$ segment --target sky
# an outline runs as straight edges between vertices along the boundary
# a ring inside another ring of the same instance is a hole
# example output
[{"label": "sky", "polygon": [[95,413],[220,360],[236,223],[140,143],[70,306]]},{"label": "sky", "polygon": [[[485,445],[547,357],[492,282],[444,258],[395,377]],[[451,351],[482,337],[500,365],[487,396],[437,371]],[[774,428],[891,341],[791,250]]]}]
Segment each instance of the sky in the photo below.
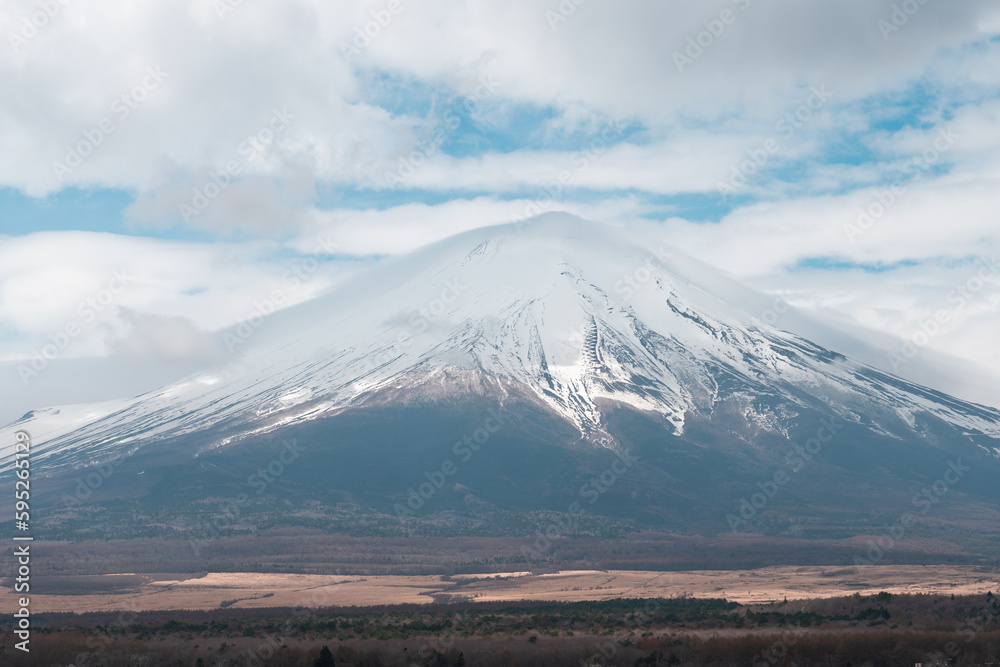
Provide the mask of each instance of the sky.
[{"label": "sky", "polygon": [[[910,349],[980,373],[980,386],[1000,380],[1000,186],[1000,4],[986,0],[776,0],[646,1],[632,0],[338,0],[208,0],[144,3],[127,0],[6,0],[0,11],[0,276],[0,387],[17,408],[105,398],[146,388],[220,358],[220,329],[240,322],[277,291],[283,307],[312,299],[361,269],[458,232],[554,210],[651,233],[745,282],[844,326],[887,336],[889,351]],[[1000,392],[974,397],[1000,406]]]}]

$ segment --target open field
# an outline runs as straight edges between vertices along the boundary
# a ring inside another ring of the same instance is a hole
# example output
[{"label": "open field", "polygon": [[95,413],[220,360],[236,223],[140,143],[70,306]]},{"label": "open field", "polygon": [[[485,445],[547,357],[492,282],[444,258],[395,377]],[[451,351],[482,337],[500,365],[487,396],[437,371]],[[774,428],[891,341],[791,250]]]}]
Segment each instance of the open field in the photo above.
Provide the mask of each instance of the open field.
[{"label": "open field", "polygon": [[[800,567],[782,566],[750,570],[713,570],[668,572],[576,570],[544,574],[521,572],[477,575],[369,576],[239,573],[214,573],[189,577],[173,575],[133,575],[47,576],[33,583],[32,612],[66,612],[204,610],[225,608],[367,606],[469,601],[482,602],[529,600],[567,602],[610,600],[620,598],[721,598],[745,604],[785,600],[827,598],[880,592],[969,595],[1000,591],[1000,572],[981,567],[959,566],[910,566],[889,565],[860,567]],[[0,599],[0,612],[14,612],[16,597],[7,581]]]},{"label": "open field", "polygon": [[[342,667],[549,667],[591,665],[610,667],[717,667],[797,665],[876,667],[911,667],[915,664],[968,666],[996,665],[1000,656],[1000,603],[994,593],[971,595],[896,595],[884,591],[874,594],[743,604],[726,600],[685,597],[573,602],[462,602],[312,609],[227,607],[203,611],[102,612],[87,614],[48,614],[37,616],[30,654],[16,655],[11,620],[0,617],[0,664],[93,667],[214,667],[317,667],[324,648],[329,652],[326,663]],[[546,577],[545,581],[579,582],[582,577],[607,577],[611,572],[570,572]],[[626,579],[641,573],[619,573]]]}]

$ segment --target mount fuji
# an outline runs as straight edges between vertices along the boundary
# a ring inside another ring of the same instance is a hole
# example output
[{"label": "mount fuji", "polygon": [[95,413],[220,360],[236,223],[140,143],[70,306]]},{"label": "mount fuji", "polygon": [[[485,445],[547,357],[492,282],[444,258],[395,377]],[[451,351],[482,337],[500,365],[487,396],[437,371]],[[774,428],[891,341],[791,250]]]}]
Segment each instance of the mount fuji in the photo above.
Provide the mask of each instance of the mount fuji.
[{"label": "mount fuji", "polygon": [[563,214],[551,214],[520,224],[475,229],[379,265],[317,300],[273,313],[262,313],[220,334],[233,355],[223,364],[146,394],[104,404],[38,409],[2,430],[7,444],[21,428],[34,438],[33,466],[44,479],[48,503],[65,502],[95,470],[108,470],[87,501],[145,497],[168,505],[185,498],[230,496],[258,485],[291,499],[310,499],[397,515],[482,517],[493,511],[565,511],[575,503],[590,513],[679,530],[784,530],[791,524],[843,535],[908,511],[951,524],[1000,518],[1000,412],[903,379],[842,353],[860,344],[820,325],[786,326],[809,318],[662,244]]}]

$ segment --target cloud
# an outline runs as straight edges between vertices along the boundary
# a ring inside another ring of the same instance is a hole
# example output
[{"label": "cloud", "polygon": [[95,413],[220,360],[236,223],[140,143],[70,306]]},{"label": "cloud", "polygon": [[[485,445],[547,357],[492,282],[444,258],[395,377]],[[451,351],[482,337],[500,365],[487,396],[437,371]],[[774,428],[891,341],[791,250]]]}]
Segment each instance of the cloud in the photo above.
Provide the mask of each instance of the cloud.
[{"label": "cloud", "polygon": [[[905,339],[928,315],[927,305],[948,294],[969,264],[1000,249],[995,222],[1000,174],[1000,7],[988,0],[954,2],[713,0],[697,3],[504,0],[403,0],[394,14],[385,3],[360,1],[256,0],[229,7],[204,1],[67,3],[43,26],[32,26],[35,0],[13,0],[0,7],[0,87],[19,92],[0,101],[0,185],[43,198],[71,188],[130,193],[133,200],[107,230],[225,240],[211,244],[70,231],[6,238],[0,248],[0,359],[26,359],[77,325],[58,354],[202,358],[204,333],[233,325],[276,288],[299,304],[381,255],[402,253],[460,231],[552,210],[644,229],[755,285],[787,294],[816,309]],[[995,324],[995,294],[987,288],[927,348],[974,358],[1000,374],[1000,359],[986,349]],[[116,271],[127,271],[129,285],[108,295]],[[303,257],[318,258],[316,271],[301,278]],[[933,149],[943,131],[957,137],[945,150]],[[817,88],[831,94],[814,104]]]},{"label": "cloud", "polygon": [[548,211],[565,210],[587,219],[616,223],[635,220],[649,208],[630,197],[603,200],[591,204],[554,199],[544,192],[537,198],[503,200],[491,197],[479,197],[471,199],[453,199],[438,205],[415,203],[380,209],[338,209],[314,212],[305,228],[309,232],[288,242],[297,250],[304,251],[315,244],[315,237],[337,238],[338,250],[346,255],[365,256],[398,255],[467,230],[490,225],[509,223]]},{"label": "cloud", "polygon": [[[828,85],[841,107],[958,68],[968,86],[995,85],[989,58],[962,50],[995,34],[1000,11],[988,0],[924,4],[886,39],[878,21],[892,20],[895,4],[889,0],[818,3],[723,0],[694,4],[643,2],[563,4],[518,0],[503,2],[403,2],[397,15],[361,0],[325,5],[300,0],[247,2],[220,14],[211,3],[142,4],[113,0],[101,4],[67,4],[29,39],[0,51],[0,86],[19,91],[18,101],[0,104],[0,141],[16,159],[0,159],[0,183],[41,196],[69,186],[122,188],[140,193],[127,218],[135,225],[174,225],[255,233],[298,229],[314,197],[313,186],[385,189],[385,175],[443,124],[448,100],[480,97],[484,80],[500,82],[478,114],[485,129],[491,118],[541,109],[540,132],[513,133],[515,144],[457,156],[442,148],[404,187],[482,193],[538,187],[560,171],[609,118],[629,118],[643,134],[620,142],[590,168],[574,177],[574,187],[601,190],[629,189],[662,194],[709,191],[744,151],[771,132],[775,119],[795,108],[810,85]],[[241,173],[207,212],[185,220],[180,208],[233,161]],[[2,20],[4,33],[19,34],[37,7],[33,1],[8,2]],[[251,149],[254,138],[266,133],[276,110],[291,116],[287,124]],[[687,68],[677,68],[674,58],[702,40],[701,52]],[[387,76],[402,89],[386,97]],[[54,165],[80,162],[67,172]]]},{"label": "cloud", "polygon": [[[0,342],[0,360],[28,360],[42,356],[44,346],[55,345],[48,359],[106,355],[115,350],[121,353],[170,357],[196,344],[198,337],[183,327],[215,332],[235,323],[253,311],[256,302],[281,289],[284,305],[294,305],[318,296],[353,270],[353,264],[331,262],[327,258],[336,243],[324,237],[313,237],[299,254],[271,241],[249,241],[226,243],[179,242],[91,232],[50,232],[6,239],[0,246]],[[160,326],[188,341],[175,350],[153,333]],[[184,318],[184,326],[172,318]]]},{"label": "cloud", "polygon": [[[824,314],[855,335],[867,337],[886,353],[877,361],[904,377],[989,405],[1000,406],[1000,392],[996,379],[1000,374],[1000,350],[994,343],[1000,325],[1000,254],[961,261],[930,261],[875,273],[858,269],[840,269],[832,277],[830,271],[815,269],[780,271],[751,280],[755,286],[766,291],[781,293],[785,300],[808,311]],[[929,367],[940,369],[937,376],[922,375]]]},{"label": "cloud", "polygon": [[298,229],[306,216],[314,197],[314,183],[310,172],[300,171],[283,179],[254,175],[238,178],[222,170],[194,176],[185,174],[178,176],[178,180],[164,181],[139,196],[124,212],[125,221],[133,230],[165,229],[184,224],[190,228],[214,231],[224,235],[234,235],[241,231],[256,235],[281,235]]},{"label": "cloud", "polygon": [[112,355],[156,361],[191,361],[210,362],[224,358],[225,351],[220,337],[197,327],[189,318],[178,316],[159,316],[122,309],[120,317],[127,328],[126,333],[111,340],[110,345]]}]

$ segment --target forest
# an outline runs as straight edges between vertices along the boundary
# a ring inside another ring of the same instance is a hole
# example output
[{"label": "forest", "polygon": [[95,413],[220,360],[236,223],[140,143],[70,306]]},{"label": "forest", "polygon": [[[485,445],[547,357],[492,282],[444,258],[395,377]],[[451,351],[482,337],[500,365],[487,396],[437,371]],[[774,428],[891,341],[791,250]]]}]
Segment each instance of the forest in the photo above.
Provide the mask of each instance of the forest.
[{"label": "forest", "polygon": [[882,592],[872,595],[745,605],[719,599],[669,598],[566,603],[475,603],[310,609],[222,609],[198,612],[106,612],[82,615],[56,614],[40,615],[29,662],[15,654],[11,632],[5,632],[0,643],[0,663],[84,667],[287,667],[506,666],[597,665],[620,666],[693,665],[709,667],[795,665],[875,667],[1000,664],[1000,604],[993,592],[978,596],[898,595]]}]

